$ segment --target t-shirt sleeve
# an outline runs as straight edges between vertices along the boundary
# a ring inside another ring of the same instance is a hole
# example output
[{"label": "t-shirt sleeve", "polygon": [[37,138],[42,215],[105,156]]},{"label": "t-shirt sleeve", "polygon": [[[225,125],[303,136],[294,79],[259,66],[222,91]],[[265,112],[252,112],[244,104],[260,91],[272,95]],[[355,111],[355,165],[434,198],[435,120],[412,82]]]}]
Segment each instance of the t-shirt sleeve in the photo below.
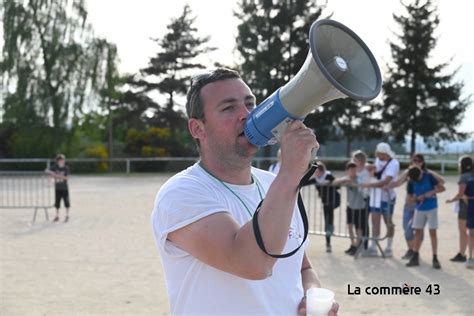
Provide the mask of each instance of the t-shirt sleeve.
[{"label": "t-shirt sleeve", "polygon": [[229,212],[226,206],[211,188],[196,182],[190,181],[183,181],[170,184],[158,193],[155,202],[154,209],[152,215],[152,224],[157,245],[169,254],[178,256],[186,254],[185,252],[174,245],[167,238],[168,234],[210,215],[221,212]]},{"label": "t-shirt sleeve", "polygon": [[435,187],[438,185],[438,180],[430,173],[429,172],[430,182],[434,188]]},{"label": "t-shirt sleeve", "polygon": [[458,182],[458,184],[467,184],[467,183],[470,179],[471,178],[471,174],[469,173],[464,173],[460,175]]}]

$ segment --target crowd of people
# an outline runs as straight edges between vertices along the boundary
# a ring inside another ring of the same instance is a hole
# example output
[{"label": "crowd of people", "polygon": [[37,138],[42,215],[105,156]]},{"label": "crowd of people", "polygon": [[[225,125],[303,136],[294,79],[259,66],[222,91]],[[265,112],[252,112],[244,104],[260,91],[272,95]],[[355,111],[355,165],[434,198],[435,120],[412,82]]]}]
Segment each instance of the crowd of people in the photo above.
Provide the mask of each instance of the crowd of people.
[{"label": "crowd of people", "polygon": [[[367,162],[367,155],[361,150],[355,151],[345,167],[346,176],[335,178],[322,162],[318,162],[317,172],[306,185],[315,183],[323,208],[327,252],[331,252],[330,237],[334,229],[334,210],[340,206],[340,189],[345,186],[347,199],[346,217],[347,231],[350,238],[350,246],[345,252],[350,255],[355,255],[358,250],[364,256],[377,256],[379,251],[377,244],[381,239],[387,239],[387,244],[383,252],[385,257],[393,257],[393,239],[395,232],[395,225],[392,220],[396,199],[395,188],[405,184],[406,191],[403,209],[402,225],[407,246],[407,251],[401,258],[407,260],[407,268],[420,265],[419,254],[424,236],[424,227],[428,226],[432,252],[432,265],[434,269],[441,269],[441,264],[438,258],[438,243],[437,230],[439,225],[438,216],[439,201],[437,194],[445,190],[443,177],[436,172],[427,168],[424,156],[417,153],[413,154],[408,168],[400,173],[400,164],[388,143],[379,143],[375,150],[376,161],[372,164]],[[466,155],[459,159],[458,193],[445,203],[454,203],[458,218],[459,240],[459,252],[449,261],[465,263],[467,268],[474,269],[473,249],[474,243],[474,200],[474,180],[473,159]],[[386,238],[381,238],[380,231],[381,219],[383,219],[386,227]],[[370,235],[369,228],[373,231]]]}]

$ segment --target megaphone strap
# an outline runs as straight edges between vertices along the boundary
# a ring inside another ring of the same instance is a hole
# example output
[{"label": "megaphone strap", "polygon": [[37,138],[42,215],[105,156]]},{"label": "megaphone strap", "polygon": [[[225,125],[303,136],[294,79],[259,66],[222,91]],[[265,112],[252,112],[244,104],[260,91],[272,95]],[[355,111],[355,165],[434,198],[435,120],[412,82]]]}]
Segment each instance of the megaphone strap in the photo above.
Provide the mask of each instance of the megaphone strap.
[{"label": "megaphone strap", "polygon": [[308,220],[306,211],[301,195],[300,190],[303,183],[307,182],[317,168],[317,164],[313,164],[303,177],[298,188],[298,199],[297,201],[304,228],[304,235],[303,240],[299,246],[295,249],[285,254],[270,254],[266,249],[262,238],[261,233],[258,222],[258,216],[263,200],[259,204],[252,218],[252,223],[255,237],[258,245],[263,252],[269,256],[276,258],[286,258],[291,256],[295,254],[299,250],[306,240],[308,235]]}]

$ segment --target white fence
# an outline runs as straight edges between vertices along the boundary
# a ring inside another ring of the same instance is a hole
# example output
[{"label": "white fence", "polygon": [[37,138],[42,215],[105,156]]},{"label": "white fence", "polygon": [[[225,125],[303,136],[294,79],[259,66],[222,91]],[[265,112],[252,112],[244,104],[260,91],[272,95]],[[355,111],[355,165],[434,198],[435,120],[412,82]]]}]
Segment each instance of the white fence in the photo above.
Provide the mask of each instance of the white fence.
[{"label": "white fence", "polygon": [[[128,173],[145,171],[149,172],[156,171],[175,172],[183,169],[197,161],[199,157],[164,157],[142,158],[132,157],[134,158],[116,158],[110,159],[88,158],[77,158],[67,159],[68,164],[72,166],[71,172],[87,172],[92,173],[98,171],[103,171],[123,172]],[[54,159],[40,158],[29,158],[27,159],[0,159],[0,170],[43,170],[51,165]],[[455,169],[458,163],[457,160],[428,160],[426,162],[428,167],[444,174],[447,168]],[[334,170],[343,170],[343,163],[351,159],[347,157],[320,157],[319,159],[326,163],[337,163],[341,167]],[[253,165],[260,168],[266,169],[272,162],[276,161],[275,157],[270,158],[256,157],[253,161]],[[403,158],[398,160],[402,163],[409,163],[409,158]],[[106,166],[106,168],[99,169],[100,166]]]}]

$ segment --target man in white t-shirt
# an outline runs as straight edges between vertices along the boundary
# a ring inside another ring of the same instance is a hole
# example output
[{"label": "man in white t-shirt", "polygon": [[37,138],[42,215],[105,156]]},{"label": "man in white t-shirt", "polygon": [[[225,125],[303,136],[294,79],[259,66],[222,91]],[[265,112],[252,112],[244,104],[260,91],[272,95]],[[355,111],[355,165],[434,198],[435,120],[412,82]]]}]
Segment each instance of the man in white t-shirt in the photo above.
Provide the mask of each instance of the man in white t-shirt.
[{"label": "man in white t-shirt", "polygon": [[[258,149],[249,143],[243,133],[244,124],[249,113],[255,106],[255,98],[251,91],[236,72],[221,68],[194,78],[187,96],[188,129],[197,143],[201,158],[198,163],[172,177],[158,191],[152,216],[152,223],[157,246],[165,272],[171,314],[202,315],[244,315],[248,314],[269,315],[293,315],[306,313],[305,290],[320,286],[320,282],[304,250],[306,243],[290,258],[276,259],[264,253],[257,244],[252,222],[252,218],[259,203],[264,198],[259,211],[258,222],[265,247],[268,253],[275,254],[285,253],[297,248],[303,240],[303,225],[296,204],[298,185],[311,159],[311,149],[320,147],[313,132],[298,121],[292,123],[281,139],[281,168],[278,175],[251,167],[251,161]],[[338,307],[335,303],[329,315],[336,315]]]},{"label": "man in white t-shirt", "polygon": [[[372,218],[372,236],[376,239],[380,237],[380,225],[382,216],[387,228],[387,246],[384,251],[384,255],[388,257],[393,257],[393,246],[394,226],[392,218],[396,199],[396,195],[394,189],[388,186],[391,182],[396,182],[400,168],[399,161],[395,158],[395,154],[391,149],[389,144],[382,142],[377,145],[375,151],[376,155],[375,168],[376,181],[365,184],[364,187],[371,188],[370,201],[370,210]],[[369,248],[369,255],[377,255],[377,251],[376,240],[372,240],[371,246]]]}]

